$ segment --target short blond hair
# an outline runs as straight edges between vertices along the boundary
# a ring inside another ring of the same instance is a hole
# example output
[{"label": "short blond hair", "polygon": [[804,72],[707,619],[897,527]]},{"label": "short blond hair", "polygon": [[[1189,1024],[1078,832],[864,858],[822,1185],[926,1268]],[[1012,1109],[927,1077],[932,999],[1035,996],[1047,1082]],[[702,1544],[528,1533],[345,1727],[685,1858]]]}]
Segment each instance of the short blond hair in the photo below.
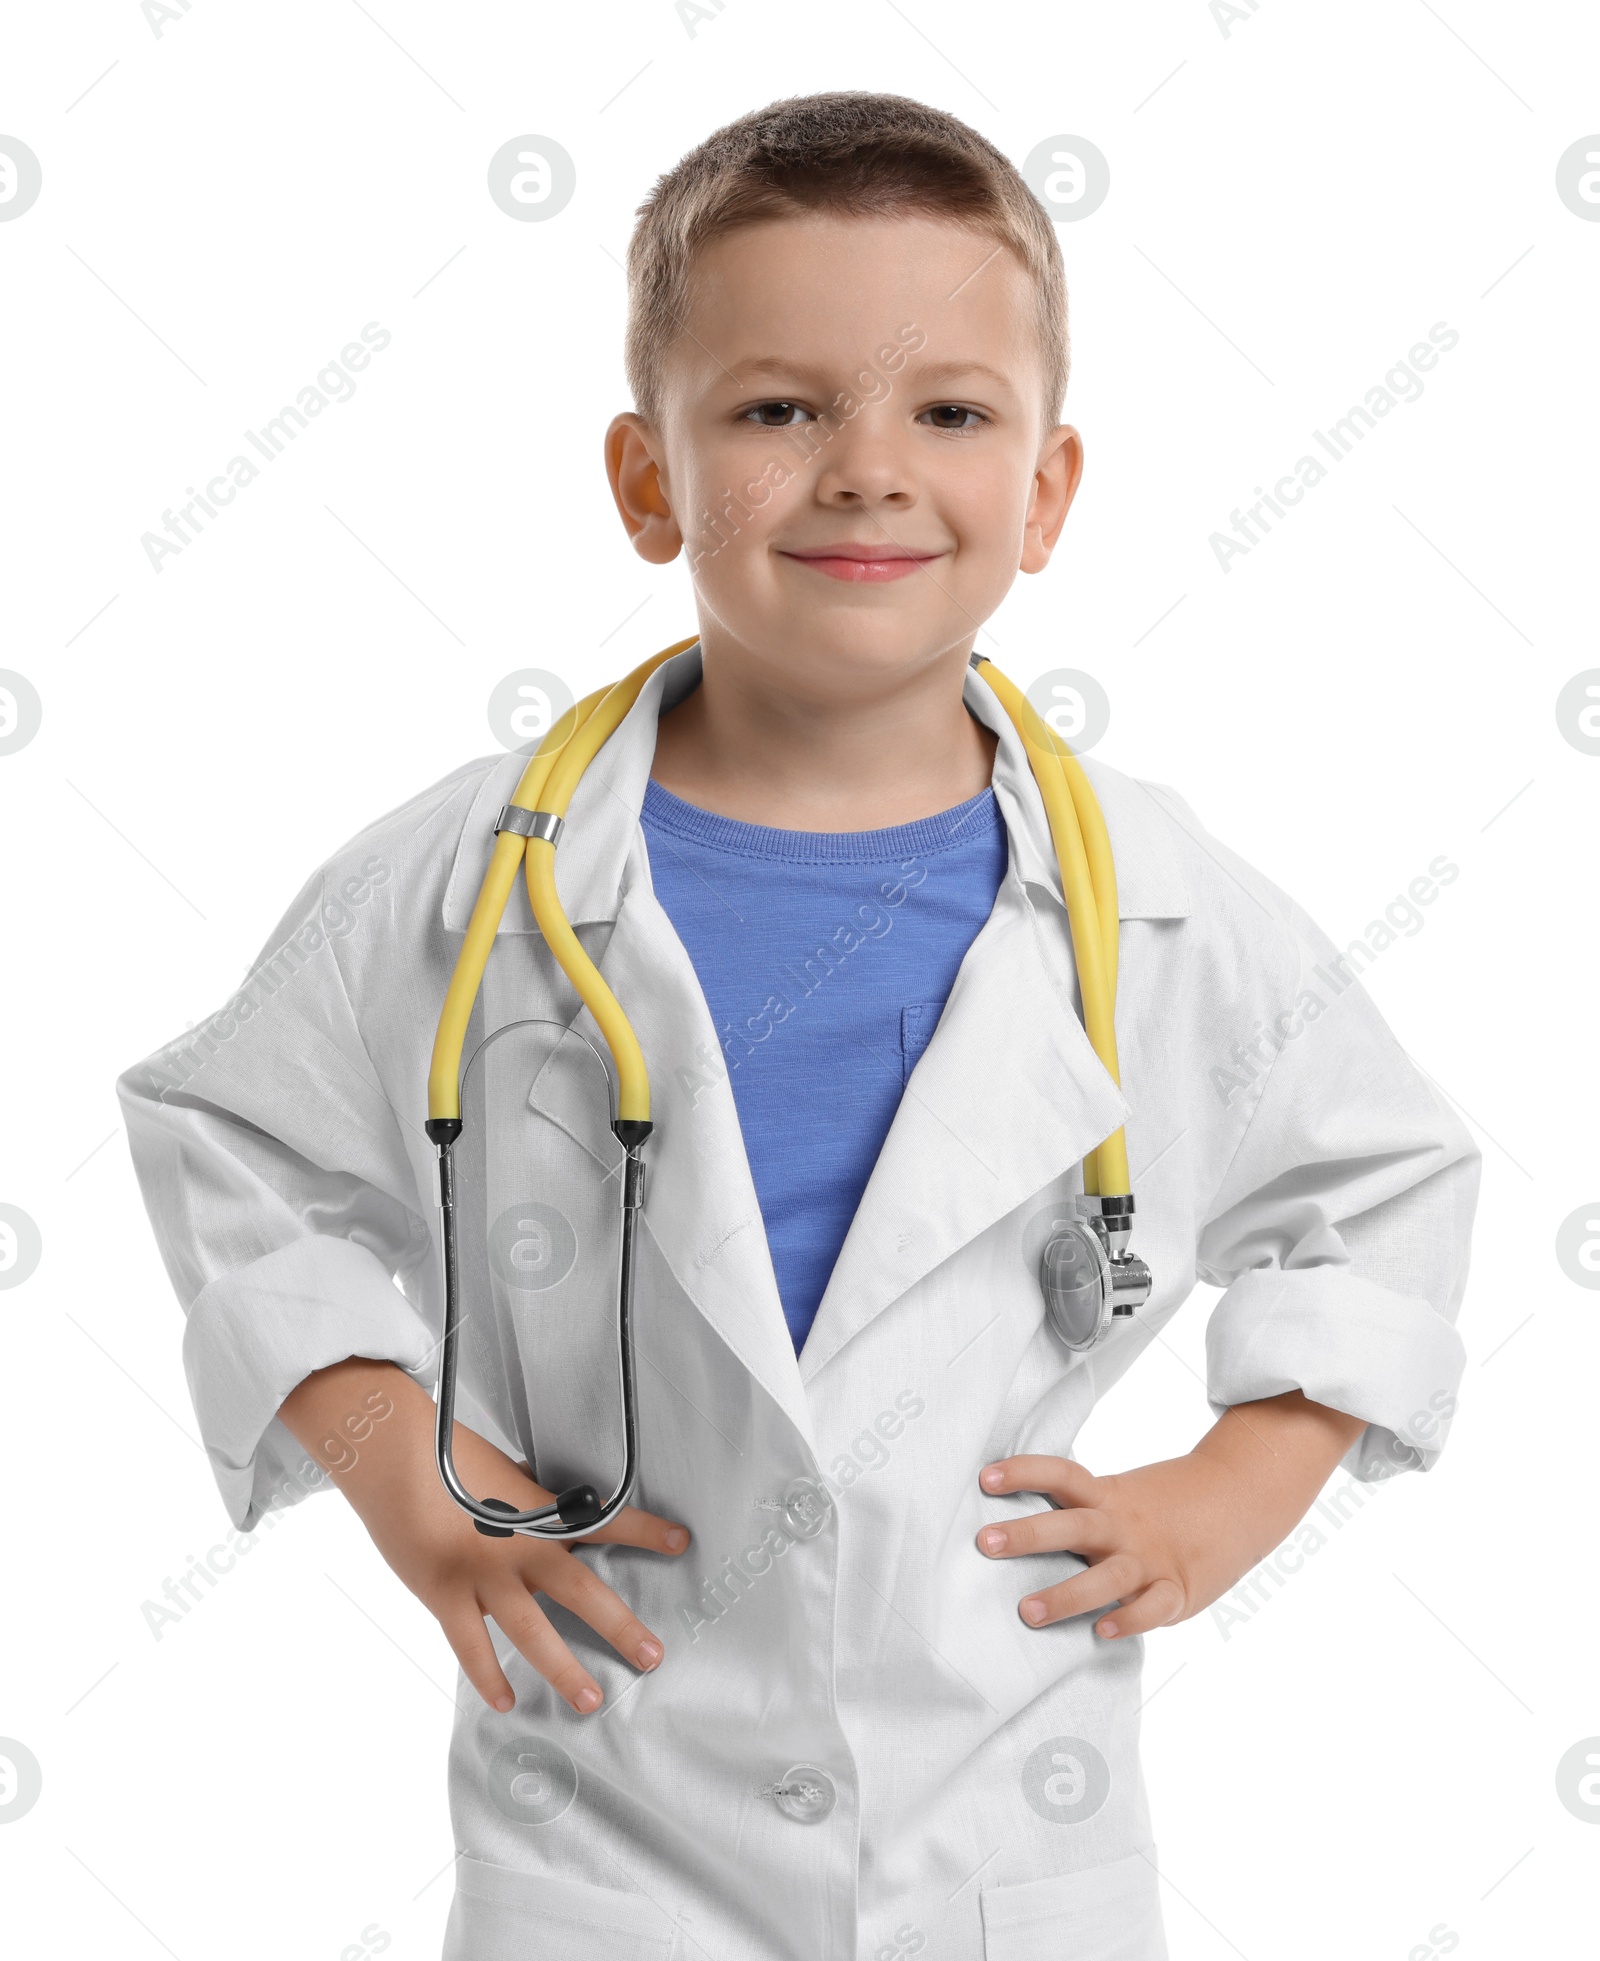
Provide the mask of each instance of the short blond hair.
[{"label": "short blond hair", "polygon": [[1053,222],[1009,159],[977,131],[946,112],[899,95],[844,91],[781,99],[723,126],[662,175],[639,208],[628,254],[629,313],[624,346],[625,371],[639,415],[660,426],[663,367],[689,308],[695,255],[708,242],[747,224],[822,211],[852,216],[916,215],[943,218],[1009,247],[1023,264],[1035,289],[1037,334],[1043,360],[1045,429],[1058,422],[1071,366],[1064,265]]}]

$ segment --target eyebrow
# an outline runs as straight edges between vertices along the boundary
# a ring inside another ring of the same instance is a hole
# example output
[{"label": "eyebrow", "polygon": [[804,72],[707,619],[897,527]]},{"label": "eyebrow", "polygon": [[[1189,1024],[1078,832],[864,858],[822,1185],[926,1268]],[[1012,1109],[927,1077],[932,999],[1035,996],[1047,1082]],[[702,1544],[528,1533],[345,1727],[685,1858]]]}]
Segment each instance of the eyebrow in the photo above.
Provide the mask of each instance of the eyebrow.
[{"label": "eyebrow", "polygon": [[[958,376],[971,375],[983,377],[1008,390],[1013,389],[1012,379],[982,362],[957,359],[931,363],[915,364],[915,356],[910,356],[905,370],[895,370],[895,375],[913,370],[921,382],[936,382]],[[740,362],[725,371],[737,383],[766,376],[790,377],[820,383],[826,379],[822,371],[809,365],[775,356],[763,356]]]}]

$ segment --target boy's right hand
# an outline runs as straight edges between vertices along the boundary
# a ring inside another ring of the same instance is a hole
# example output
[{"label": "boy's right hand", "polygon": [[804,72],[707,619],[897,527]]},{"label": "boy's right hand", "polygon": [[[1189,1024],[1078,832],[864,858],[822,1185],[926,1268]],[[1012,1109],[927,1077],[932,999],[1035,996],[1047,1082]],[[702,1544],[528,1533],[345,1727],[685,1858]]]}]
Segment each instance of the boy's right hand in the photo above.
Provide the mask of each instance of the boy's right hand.
[{"label": "boy's right hand", "polygon": [[[660,1663],[663,1644],[569,1546],[573,1543],[618,1543],[673,1555],[688,1546],[688,1529],[630,1505],[607,1525],[575,1542],[542,1541],[525,1535],[494,1539],[481,1533],[444,1490],[434,1458],[435,1405],[425,1391],[391,1363],[354,1358],[315,1372],[290,1393],[279,1413],[286,1426],[343,1490],[388,1564],[439,1621],[468,1678],[487,1703],[503,1712],[513,1708],[514,1696],[484,1624],[491,1617],[529,1663],[580,1715],[594,1712],[603,1695],[534,1598],[544,1592],[588,1623],[633,1665],[648,1672]],[[521,1510],[552,1501],[553,1496],[489,1441],[458,1422],[454,1430],[454,1460],[463,1485],[477,1497],[499,1497]]]}]

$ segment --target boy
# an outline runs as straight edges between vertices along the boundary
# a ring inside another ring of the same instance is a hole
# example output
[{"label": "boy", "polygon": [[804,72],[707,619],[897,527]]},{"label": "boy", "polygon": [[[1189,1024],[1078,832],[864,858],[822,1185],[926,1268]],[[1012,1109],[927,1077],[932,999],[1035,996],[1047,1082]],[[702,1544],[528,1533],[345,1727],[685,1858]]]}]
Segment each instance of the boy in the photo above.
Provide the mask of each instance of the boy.
[{"label": "boy", "polygon": [[[1366,1479],[1433,1464],[1453,1410],[1477,1150],[1395,1043],[1330,942],[1284,894],[1204,832],[1180,798],[1088,759],[1119,878],[1121,1089],[1086,1041],[1057,864],[1026,751],[968,653],[1016,574],[1046,566],[1082,471],[1077,432],[1057,421],[1066,379],[1065,289],[1054,228],[1003,156],[965,124],[901,97],[838,93],[777,103],[718,132],[657,184],[630,249],[629,377],[638,407],[611,424],[605,456],[623,525],[648,561],[689,553],[701,636],[657,670],[579,785],[556,860],[564,909],[637,1030],[655,1098],[637,1276],[639,1503],[578,1546],[481,1536],[443,1491],[432,1457],[430,1384],[443,1312],[424,1093],[435,1020],[520,756],[473,763],[361,834],[310,881],[269,944],[315,947],[275,988],[250,987],[197,1045],[164,1050],[122,1079],[136,1165],[188,1321],[185,1361],[229,1513],[247,1529],[305,1449],[327,1466],[399,1576],[437,1615],[466,1675],[449,1771],[459,1854],[448,1957],[603,1956],[1158,1961],[1165,1952],[1136,1738],[1142,1636],[1215,1600],[1291,1530],[1338,1461]],[[510,1072],[520,1203],[480,1212],[503,1283],[470,1309],[455,1462],[468,1491],[527,1508],[581,1477],[605,1489],[620,1435],[607,1359],[617,1203],[598,1072],[558,1028],[598,1039],[516,891],[493,946],[467,1047],[523,1019],[559,1023],[527,1094]],[[1056,1340],[1041,1304],[1039,1253],[1094,1147],[1124,1122],[1153,1296],[1088,1356]],[[1207,1329],[1211,1432],[1178,1459],[1099,1478],[1066,1456],[1087,1413],[1179,1306],[1198,1276],[1225,1289]],[[354,926],[316,945],[326,905],[356,908]]]}]

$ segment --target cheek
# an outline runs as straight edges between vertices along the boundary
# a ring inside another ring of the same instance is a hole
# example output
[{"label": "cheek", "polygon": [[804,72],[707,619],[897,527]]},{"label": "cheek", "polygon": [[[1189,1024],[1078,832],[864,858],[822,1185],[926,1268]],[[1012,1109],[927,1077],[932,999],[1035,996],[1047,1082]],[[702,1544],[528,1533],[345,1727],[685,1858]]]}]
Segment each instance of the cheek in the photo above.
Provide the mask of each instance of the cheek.
[{"label": "cheek", "polygon": [[995,560],[1015,572],[1017,551],[1021,542],[1032,480],[1024,460],[996,452],[946,477],[938,494],[942,517],[956,532],[962,551],[973,564]]},{"label": "cheek", "polygon": [[693,472],[683,479],[675,509],[687,543],[705,547],[702,572],[712,578],[736,575],[739,567],[753,564],[772,536],[807,495],[805,463],[799,458],[783,457],[770,448],[734,444],[718,451],[698,454]]}]

